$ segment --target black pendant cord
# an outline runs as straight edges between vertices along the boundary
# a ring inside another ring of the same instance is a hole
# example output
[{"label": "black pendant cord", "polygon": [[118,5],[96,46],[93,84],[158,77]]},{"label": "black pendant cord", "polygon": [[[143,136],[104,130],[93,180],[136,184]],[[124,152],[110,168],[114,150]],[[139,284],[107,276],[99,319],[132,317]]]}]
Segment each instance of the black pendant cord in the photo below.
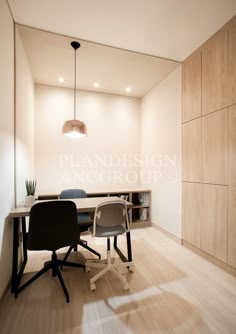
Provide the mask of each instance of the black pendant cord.
[{"label": "black pendant cord", "polygon": [[75,51],[75,70],[74,85],[74,121],[76,118],[76,49]]},{"label": "black pendant cord", "polygon": [[74,41],[70,43],[72,44],[71,45],[75,51],[75,67],[74,82],[74,120],[76,120],[76,50],[80,47],[80,43],[79,43],[75,41]]}]

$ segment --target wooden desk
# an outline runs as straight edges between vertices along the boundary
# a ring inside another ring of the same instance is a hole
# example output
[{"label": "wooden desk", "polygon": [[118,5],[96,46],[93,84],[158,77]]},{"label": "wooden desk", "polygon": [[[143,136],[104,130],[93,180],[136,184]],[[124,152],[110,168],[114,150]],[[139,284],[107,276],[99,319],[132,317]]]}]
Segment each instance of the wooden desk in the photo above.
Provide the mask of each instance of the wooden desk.
[{"label": "wooden desk", "polygon": [[[12,272],[12,280],[11,291],[15,292],[18,287],[23,274],[26,263],[28,258],[27,254],[26,235],[26,223],[25,218],[30,215],[30,211],[31,207],[16,207],[9,213],[9,217],[13,218],[14,222],[13,231],[13,249]],[[97,197],[89,198],[69,199],[76,204],[77,212],[93,212],[99,204],[106,202],[110,202],[121,198],[114,196],[112,197]],[[117,245],[117,237],[114,237],[114,248],[120,257],[124,261],[132,261],[131,240],[130,236],[130,232],[126,232],[127,246],[127,257],[121,252]],[[18,271],[18,258],[19,236],[19,229],[20,223],[22,228],[22,236],[23,256],[23,260]],[[129,202],[125,201],[128,209],[132,208],[133,204]],[[36,201],[35,204],[41,202],[43,201]]]}]

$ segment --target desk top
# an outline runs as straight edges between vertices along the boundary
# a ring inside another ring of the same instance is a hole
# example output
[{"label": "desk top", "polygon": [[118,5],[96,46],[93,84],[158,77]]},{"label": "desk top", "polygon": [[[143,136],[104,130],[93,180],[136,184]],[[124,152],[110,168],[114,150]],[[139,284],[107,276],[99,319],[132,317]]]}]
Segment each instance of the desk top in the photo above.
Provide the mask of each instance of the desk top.
[{"label": "desk top", "polygon": [[[106,202],[110,202],[116,200],[120,200],[122,199],[116,196],[111,196],[109,197],[94,197],[90,198],[66,199],[73,201],[76,205],[78,213],[79,212],[93,212],[99,204]],[[22,217],[29,216],[31,207],[28,207],[20,206],[11,210],[10,214],[9,212],[9,217],[12,218]],[[128,208],[130,208],[134,205],[132,203],[124,200],[121,200],[125,202]],[[34,204],[43,202],[45,201],[35,201],[35,203]]]}]

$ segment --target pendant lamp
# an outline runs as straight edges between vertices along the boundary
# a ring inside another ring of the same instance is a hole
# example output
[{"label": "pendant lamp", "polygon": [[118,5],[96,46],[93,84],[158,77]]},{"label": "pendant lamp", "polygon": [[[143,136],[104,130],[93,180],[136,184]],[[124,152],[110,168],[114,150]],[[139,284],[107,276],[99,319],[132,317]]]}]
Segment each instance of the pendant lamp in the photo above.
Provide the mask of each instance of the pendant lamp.
[{"label": "pendant lamp", "polygon": [[80,43],[79,43],[75,41],[71,42],[71,45],[75,51],[75,66],[74,85],[74,119],[66,121],[63,126],[62,130],[62,134],[69,137],[74,138],[79,138],[83,137],[87,135],[87,131],[86,126],[82,121],[78,120],[76,120],[76,50],[80,47]]}]

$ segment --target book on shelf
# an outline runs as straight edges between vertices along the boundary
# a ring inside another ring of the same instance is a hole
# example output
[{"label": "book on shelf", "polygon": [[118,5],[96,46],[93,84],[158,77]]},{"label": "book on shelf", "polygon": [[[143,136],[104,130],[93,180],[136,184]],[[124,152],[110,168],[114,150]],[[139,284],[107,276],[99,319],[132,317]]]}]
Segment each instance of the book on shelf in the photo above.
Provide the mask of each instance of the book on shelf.
[{"label": "book on shelf", "polygon": [[147,206],[149,205],[149,201],[148,194],[146,192],[142,192],[138,194],[139,203],[143,206]]},{"label": "book on shelf", "polygon": [[128,194],[124,195],[123,194],[118,196],[120,197],[120,198],[124,200],[128,201],[128,196],[129,198]]},{"label": "book on shelf", "polygon": [[148,220],[148,209],[146,208],[141,208],[140,211],[139,216],[141,221],[145,221]]}]

